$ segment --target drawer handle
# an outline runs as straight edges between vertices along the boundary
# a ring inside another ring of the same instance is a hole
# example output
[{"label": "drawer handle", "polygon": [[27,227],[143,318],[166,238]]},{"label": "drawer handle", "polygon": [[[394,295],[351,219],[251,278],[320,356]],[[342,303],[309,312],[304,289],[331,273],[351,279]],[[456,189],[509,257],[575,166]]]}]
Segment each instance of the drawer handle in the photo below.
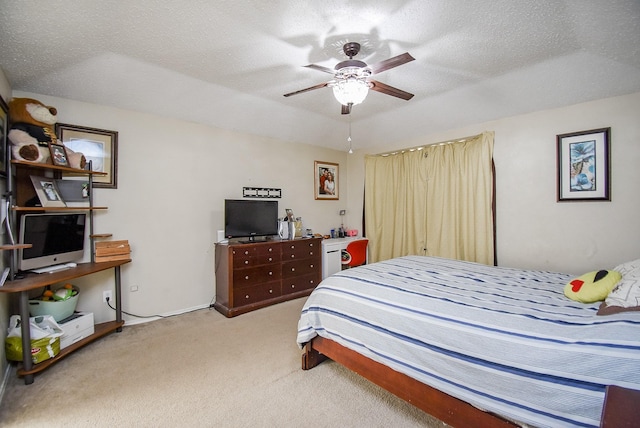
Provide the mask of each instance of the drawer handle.
[{"label": "drawer handle", "polygon": [[310,284],[314,284],[316,282],[314,280],[310,280],[309,282]]},{"label": "drawer handle", "polygon": [[269,261],[273,261],[273,258],[269,257],[268,260]]},{"label": "drawer handle", "polygon": [[310,268],[313,268],[315,266],[312,264],[311,263]]},{"label": "drawer handle", "polygon": [[312,250],[309,254],[311,255],[309,256],[313,256],[314,254]]},{"label": "drawer handle", "polygon": [[291,247],[291,249],[295,249],[295,245],[291,245],[290,249]]},{"label": "drawer handle", "polygon": [[245,252],[245,255],[248,255],[249,253],[249,252],[247,249]]},{"label": "drawer handle", "polygon": [[249,261],[247,260],[246,259],[244,263],[246,264],[249,264]]},{"label": "drawer handle", "polygon": [[272,294],[273,292],[272,288],[271,290],[270,288],[269,293]]},{"label": "drawer handle", "polygon": [[294,289],[295,288],[295,284],[291,284],[291,288]]},{"label": "drawer handle", "polygon": [[295,254],[294,256],[292,253],[291,258],[295,258]]},{"label": "drawer handle", "polygon": [[274,250],[271,248],[269,248],[268,251],[271,252]]},{"label": "drawer handle", "polygon": [[272,276],[273,274],[272,270],[271,272],[270,270],[269,275]]},{"label": "drawer handle", "polygon": [[247,274],[245,277],[245,280],[248,280],[249,278],[249,277]]},{"label": "drawer handle", "polygon": [[249,299],[251,297],[248,295],[249,294],[245,295],[245,299]]},{"label": "drawer handle", "polygon": [[295,267],[292,267],[291,270],[293,273],[295,271]]}]

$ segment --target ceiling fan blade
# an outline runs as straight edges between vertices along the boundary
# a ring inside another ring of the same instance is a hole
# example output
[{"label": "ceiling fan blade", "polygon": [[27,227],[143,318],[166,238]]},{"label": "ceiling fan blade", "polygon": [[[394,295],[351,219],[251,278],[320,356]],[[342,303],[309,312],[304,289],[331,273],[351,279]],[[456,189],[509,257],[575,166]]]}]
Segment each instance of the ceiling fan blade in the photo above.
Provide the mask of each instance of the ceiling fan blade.
[{"label": "ceiling fan blade", "polygon": [[341,108],[341,114],[350,114],[353,104],[349,103],[351,104],[346,105],[342,105]]},{"label": "ceiling fan blade", "polygon": [[415,95],[399,89],[374,80],[370,80],[371,85],[370,89],[378,92],[397,97],[405,100],[409,100]]},{"label": "ceiling fan blade", "polygon": [[322,88],[328,86],[328,82],[326,82],[314,86],[296,91],[289,93],[283,95],[287,97],[295,95],[309,91]]},{"label": "ceiling fan blade", "polygon": [[369,66],[374,75],[382,72],[401,65],[416,59],[411,56],[408,52],[403,54],[399,55]]},{"label": "ceiling fan blade", "polygon": [[310,64],[304,67],[310,68],[327,73],[332,74],[336,73],[335,72],[335,70],[322,66],[314,64]]}]

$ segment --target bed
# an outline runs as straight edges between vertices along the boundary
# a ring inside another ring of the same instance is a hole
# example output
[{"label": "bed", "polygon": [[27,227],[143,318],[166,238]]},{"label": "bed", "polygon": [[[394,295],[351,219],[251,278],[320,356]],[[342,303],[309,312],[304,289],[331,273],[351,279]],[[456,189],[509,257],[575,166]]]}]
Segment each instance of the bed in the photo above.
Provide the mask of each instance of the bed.
[{"label": "bed", "polygon": [[599,303],[581,304],[564,296],[563,287],[575,276],[568,274],[497,267],[433,257],[407,256],[342,271],[324,280],[309,297],[303,308],[298,325],[297,343],[304,349],[303,368],[308,370],[327,358],[337,361],[447,423],[460,426],[599,426],[607,387],[613,385],[632,392],[640,391],[640,312],[597,315]]}]

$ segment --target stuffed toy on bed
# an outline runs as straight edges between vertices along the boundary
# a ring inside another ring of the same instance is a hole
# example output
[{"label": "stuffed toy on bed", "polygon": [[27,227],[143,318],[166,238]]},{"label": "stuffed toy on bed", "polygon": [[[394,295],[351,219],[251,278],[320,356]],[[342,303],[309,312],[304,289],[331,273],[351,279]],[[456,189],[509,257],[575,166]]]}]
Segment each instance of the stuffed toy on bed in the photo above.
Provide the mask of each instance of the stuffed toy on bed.
[{"label": "stuffed toy on bed", "polygon": [[620,281],[621,277],[619,272],[612,270],[600,270],[587,273],[579,277],[572,280],[565,285],[564,292],[565,296],[573,300],[584,303],[591,303],[605,300],[616,284]]},{"label": "stuffed toy on bed", "polygon": [[[8,135],[8,139],[11,144],[12,158],[36,163],[51,163],[49,143],[58,143],[55,133],[54,127],[57,120],[57,111],[54,107],[46,106],[38,100],[27,98],[14,98],[9,103],[9,119],[10,125]],[[72,168],[85,169],[86,159],[82,153],[78,153],[66,148],[69,163]]]}]

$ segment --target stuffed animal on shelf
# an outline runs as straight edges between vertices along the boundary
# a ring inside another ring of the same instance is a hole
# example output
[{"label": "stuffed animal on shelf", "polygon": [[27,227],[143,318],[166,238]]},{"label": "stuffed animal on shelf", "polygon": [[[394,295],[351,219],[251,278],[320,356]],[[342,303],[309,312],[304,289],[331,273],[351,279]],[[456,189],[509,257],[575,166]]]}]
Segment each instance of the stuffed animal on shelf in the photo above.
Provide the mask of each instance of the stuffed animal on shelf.
[{"label": "stuffed animal on shelf", "polygon": [[[8,139],[11,145],[12,158],[36,163],[52,163],[50,158],[49,143],[58,143],[54,128],[57,118],[57,111],[54,107],[46,106],[40,101],[29,98],[13,98],[9,103],[9,117],[10,125],[8,135]],[[86,162],[85,156],[81,153],[74,152],[70,149],[66,148],[69,165],[73,168],[84,169]]]}]

